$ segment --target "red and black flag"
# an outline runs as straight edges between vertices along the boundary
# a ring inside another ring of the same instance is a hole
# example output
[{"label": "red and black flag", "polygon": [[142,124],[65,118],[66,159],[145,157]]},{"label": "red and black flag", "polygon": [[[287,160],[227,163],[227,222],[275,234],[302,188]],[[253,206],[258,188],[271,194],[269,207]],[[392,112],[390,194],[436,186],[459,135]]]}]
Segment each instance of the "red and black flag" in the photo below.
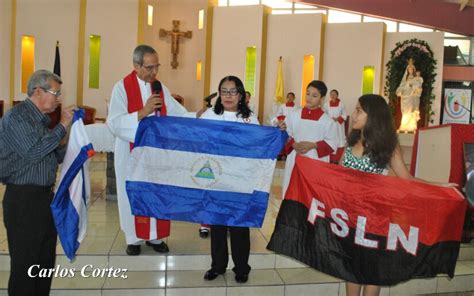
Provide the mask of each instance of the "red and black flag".
[{"label": "red and black flag", "polygon": [[456,263],[458,257],[466,204],[461,194],[457,190],[398,178],[366,173],[298,156],[295,165],[288,190],[280,208],[274,232],[267,248],[278,253],[289,256],[322,272],[354,283],[380,285],[392,285],[414,278],[434,277],[438,274],[443,273],[453,277]]},{"label": "red and black flag", "polygon": [[53,73],[59,76],[61,76],[61,69],[60,58],[59,45],[59,41],[57,41],[55,52],[55,57],[54,64]]}]

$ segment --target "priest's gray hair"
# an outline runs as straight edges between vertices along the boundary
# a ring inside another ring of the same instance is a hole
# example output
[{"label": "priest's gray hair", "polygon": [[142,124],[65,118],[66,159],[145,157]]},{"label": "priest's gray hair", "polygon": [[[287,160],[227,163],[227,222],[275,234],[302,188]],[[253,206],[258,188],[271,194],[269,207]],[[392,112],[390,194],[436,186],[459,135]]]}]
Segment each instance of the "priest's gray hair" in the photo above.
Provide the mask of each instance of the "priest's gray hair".
[{"label": "priest's gray hair", "polygon": [[61,78],[57,75],[47,70],[38,70],[33,73],[28,82],[27,93],[28,97],[31,97],[33,94],[35,89],[39,87],[45,90],[49,90],[51,87],[50,81],[56,81],[57,83],[62,84],[62,82]]},{"label": "priest's gray hair", "polygon": [[157,52],[151,46],[145,45],[140,45],[136,47],[133,53],[133,63],[141,66],[143,63],[144,55],[147,54],[156,54]]}]

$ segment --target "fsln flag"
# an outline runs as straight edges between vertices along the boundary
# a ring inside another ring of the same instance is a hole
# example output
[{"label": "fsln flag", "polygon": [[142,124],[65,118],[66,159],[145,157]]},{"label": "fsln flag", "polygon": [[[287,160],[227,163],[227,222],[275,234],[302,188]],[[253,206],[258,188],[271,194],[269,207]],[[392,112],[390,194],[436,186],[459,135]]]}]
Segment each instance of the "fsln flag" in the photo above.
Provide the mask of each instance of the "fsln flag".
[{"label": "fsln flag", "polygon": [[57,41],[55,52],[55,57],[53,71],[56,75],[61,76],[61,67],[60,58],[59,45],[59,41]]},{"label": "fsln flag", "polygon": [[169,117],[149,117],[141,121],[136,135],[129,174],[126,183],[126,187],[131,206],[132,213],[137,216],[146,216],[169,220],[175,220],[218,225],[260,227],[266,212],[269,193],[277,156],[287,138],[287,134],[276,128],[240,123],[200,119]]},{"label": "fsln flag", "polygon": [[83,121],[85,110],[81,109],[74,113],[66,154],[61,169],[59,185],[57,186],[54,198],[51,205],[53,217],[61,244],[65,253],[69,260],[73,260],[80,245],[86,234],[87,222],[87,208],[89,203],[90,193],[90,182],[88,164],[88,159],[94,155],[94,151],[85,130]]},{"label": "fsln flag", "polygon": [[283,66],[282,57],[280,57],[280,58],[277,65],[277,75],[275,91],[275,100],[277,104],[284,104],[285,102],[284,86],[283,71]]},{"label": "fsln flag", "polygon": [[267,248],[278,253],[292,257],[320,271],[347,281],[362,284],[383,285],[393,285],[414,278],[434,277],[442,273],[453,277],[458,256],[466,206],[464,199],[457,190],[393,177],[366,173],[298,156],[291,178],[289,187],[279,211],[274,232]]}]

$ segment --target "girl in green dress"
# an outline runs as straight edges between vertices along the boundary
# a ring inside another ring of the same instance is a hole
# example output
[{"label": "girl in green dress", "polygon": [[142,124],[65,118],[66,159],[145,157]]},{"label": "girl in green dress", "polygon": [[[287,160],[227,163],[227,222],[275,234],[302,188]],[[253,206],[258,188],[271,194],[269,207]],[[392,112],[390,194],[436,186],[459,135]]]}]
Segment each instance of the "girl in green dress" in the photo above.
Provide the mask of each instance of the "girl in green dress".
[{"label": "girl in green dress", "polygon": [[[340,162],[340,165],[361,171],[379,174],[387,174],[389,166],[395,175],[401,178],[408,179],[413,179],[404,163],[396,132],[394,128],[391,113],[388,105],[382,96],[370,94],[361,96],[351,117],[352,129],[347,139],[347,146]],[[374,295],[379,295],[380,291],[380,286],[370,285],[363,285],[347,282],[346,285],[346,295],[360,295],[363,286],[363,296]]]}]

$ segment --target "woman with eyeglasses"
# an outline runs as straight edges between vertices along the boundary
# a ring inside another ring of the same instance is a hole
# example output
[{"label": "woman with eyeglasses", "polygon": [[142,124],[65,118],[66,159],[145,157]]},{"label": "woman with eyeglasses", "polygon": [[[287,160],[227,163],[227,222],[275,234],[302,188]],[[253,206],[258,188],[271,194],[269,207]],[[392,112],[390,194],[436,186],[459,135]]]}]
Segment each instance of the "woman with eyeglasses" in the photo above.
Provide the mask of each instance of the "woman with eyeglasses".
[{"label": "woman with eyeglasses", "polygon": [[[213,280],[226,272],[228,260],[227,232],[230,232],[231,249],[232,257],[235,267],[233,268],[236,282],[243,283],[247,282],[249,273],[251,268],[248,263],[250,251],[250,236],[248,227],[239,227],[219,225],[211,225],[211,250],[212,262],[211,269],[206,272],[204,276],[204,280]],[[219,94],[214,107],[204,112],[200,118],[204,119],[219,120],[251,124],[259,124],[258,119],[253,114],[246,103],[245,98],[245,90],[242,82],[238,77],[232,76],[227,76],[222,79],[219,84]]]},{"label": "woman with eyeglasses", "polygon": [[238,77],[232,76],[227,76],[222,79],[219,85],[219,95],[215,103],[214,108],[208,110],[199,117],[205,119],[210,119],[246,123],[259,124],[257,117],[253,113],[248,106],[246,102],[246,93],[242,82]]}]

